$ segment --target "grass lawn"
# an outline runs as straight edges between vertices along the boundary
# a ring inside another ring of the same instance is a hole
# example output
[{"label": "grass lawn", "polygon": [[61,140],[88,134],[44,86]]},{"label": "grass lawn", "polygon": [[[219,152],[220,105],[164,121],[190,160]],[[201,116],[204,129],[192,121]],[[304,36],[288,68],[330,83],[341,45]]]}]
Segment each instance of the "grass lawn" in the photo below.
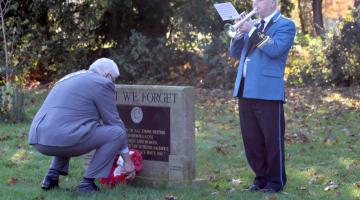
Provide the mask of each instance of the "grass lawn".
[{"label": "grass lawn", "polygon": [[[35,90],[27,92],[25,101],[27,119],[24,123],[16,124],[8,124],[0,123],[0,199],[31,199],[35,200],[54,199],[147,199],[163,200],[172,195],[178,199],[267,199],[271,200],[284,199],[298,200],[311,199],[342,199],[346,200],[360,199],[360,87],[327,89],[315,88],[292,88],[287,91],[288,101],[285,105],[286,119],[286,165],[288,180],[284,192],[278,194],[266,195],[259,193],[252,193],[241,191],[252,182],[253,175],[246,161],[239,128],[237,101],[230,96],[230,92],[219,90],[213,90],[197,89],[196,118],[196,136],[197,178],[208,179],[208,185],[195,187],[186,186],[172,187],[144,187],[133,185],[121,185],[111,190],[107,189],[102,193],[80,196],[74,193],[61,190],[45,192],[40,189],[40,183],[50,163],[50,157],[44,156],[36,151],[27,143],[28,132],[31,120],[42,102],[46,94],[45,90]],[[60,178],[60,186],[64,188],[75,188],[82,176],[82,158],[76,158],[71,161],[69,176]]]}]

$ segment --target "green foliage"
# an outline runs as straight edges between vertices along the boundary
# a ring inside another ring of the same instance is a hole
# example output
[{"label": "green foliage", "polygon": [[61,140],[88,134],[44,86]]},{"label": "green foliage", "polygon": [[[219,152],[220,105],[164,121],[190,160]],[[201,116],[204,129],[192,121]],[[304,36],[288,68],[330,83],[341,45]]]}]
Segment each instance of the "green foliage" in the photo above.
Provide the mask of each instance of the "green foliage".
[{"label": "green foliage", "polygon": [[106,42],[114,42],[119,45],[126,45],[132,34],[130,30],[135,30],[148,37],[155,38],[165,37],[169,27],[170,27],[170,20],[172,16],[173,9],[170,8],[174,1],[152,0],[138,0],[140,1],[125,0],[121,1],[117,0],[106,1],[106,6],[101,16],[99,27],[96,31],[98,35],[103,35]]},{"label": "green foliage", "polygon": [[[227,53],[229,38],[225,37],[223,31],[224,22],[220,18],[212,5],[218,1],[212,0],[201,0],[197,1],[183,0],[144,0],[140,1],[126,0],[122,1],[114,0],[65,1],[19,0],[12,3],[6,17],[6,28],[13,52],[10,64],[16,73],[18,82],[24,82],[34,80],[44,83],[55,81],[65,74],[86,67],[98,57],[112,57],[118,62],[122,74],[121,81],[128,83],[143,83],[154,84],[165,83],[188,84],[199,86],[227,88],[232,88],[238,62],[229,57]],[[357,10],[340,25],[340,33],[328,38],[314,38],[307,35],[298,35],[289,56],[288,65],[286,69],[288,84],[301,86],[305,85],[352,84],[358,84],[360,70],[359,65],[359,19]],[[249,12],[252,8],[252,0],[243,1],[230,0],[239,12],[245,11]],[[294,6],[293,1],[281,0],[281,11],[288,17]]]},{"label": "green foliage", "polygon": [[295,6],[292,0],[283,0],[279,1],[281,2],[281,13],[287,17],[291,17],[291,13]]},{"label": "green foliage", "polygon": [[152,83],[163,80],[167,80],[170,69],[172,65],[171,61],[174,55],[172,49],[167,46],[164,38],[151,38],[147,37],[140,33],[133,30],[131,35],[129,39],[129,43],[125,46],[117,49],[112,52],[114,60],[119,64],[120,68],[120,72],[122,77],[122,81],[129,82],[148,83]]},{"label": "green foliage", "polygon": [[[88,1],[67,3],[63,1],[19,0],[14,3],[8,15],[7,27],[14,39],[14,53],[11,59],[12,65],[20,73],[19,80],[35,80],[45,83],[55,80],[67,73],[86,67],[97,57],[103,56],[112,57],[117,61],[122,72],[122,81],[129,83],[159,83],[170,79],[187,81],[191,84],[203,84],[209,87],[231,87],[232,83],[226,80],[234,77],[234,62],[226,56],[228,38],[224,38],[223,31],[223,23],[213,7],[215,0],[188,1],[190,0],[172,1],[153,0],[135,1],[128,0],[122,1],[113,0],[105,1]],[[252,10],[252,2],[231,0],[239,12],[248,11]],[[287,10],[291,9],[290,4],[284,3]]]},{"label": "green foliage", "polygon": [[324,40],[320,37],[313,38],[308,35],[298,35],[295,40],[294,44],[289,54],[286,71],[287,77],[287,81],[289,85],[299,86],[312,85],[327,85],[330,81],[330,71],[327,66],[326,53],[326,46],[327,48],[326,40]]},{"label": "green foliage", "polygon": [[309,35],[304,35],[300,34],[296,37],[294,45],[290,52],[286,71],[288,83],[291,85],[299,86],[310,85],[328,85],[332,84],[346,86],[352,85],[360,83],[360,35],[358,34],[360,30],[360,10],[356,9],[350,15],[340,23],[338,33],[336,30],[330,31],[323,38],[319,37],[314,38]]},{"label": "green foliage", "polygon": [[59,77],[66,73],[88,66],[93,54],[98,48],[101,38],[93,32],[98,25],[103,6],[95,0],[89,1],[85,1],[82,3],[66,3],[63,1],[21,0],[14,3],[14,9],[10,9],[7,18],[7,29],[12,37],[8,40],[13,41],[13,55],[11,58],[11,65],[25,77],[41,81],[48,82]]},{"label": "green foliage", "polygon": [[360,24],[360,8],[353,10],[350,16],[349,16],[339,25],[340,33],[333,36],[331,44],[327,51],[327,57],[329,61],[329,65],[331,69],[332,77],[331,75],[332,82],[338,85],[345,85],[360,84]]},{"label": "green foliage", "polygon": [[236,70],[237,65],[231,60],[229,58],[227,53],[228,49],[228,44],[229,38],[224,34],[217,38],[213,38],[210,43],[205,43],[201,46],[202,52],[200,55],[196,54],[192,55],[190,61],[192,68],[193,75],[196,77],[200,77],[200,84],[192,83],[195,85],[199,85],[204,86],[209,88],[213,87],[229,89],[233,87],[233,82],[228,80],[235,80]]},{"label": "green foliage", "polygon": [[19,122],[23,120],[24,119],[23,102],[23,95],[21,91],[16,85],[4,84],[6,85],[1,86],[0,89],[0,119],[5,122]]}]

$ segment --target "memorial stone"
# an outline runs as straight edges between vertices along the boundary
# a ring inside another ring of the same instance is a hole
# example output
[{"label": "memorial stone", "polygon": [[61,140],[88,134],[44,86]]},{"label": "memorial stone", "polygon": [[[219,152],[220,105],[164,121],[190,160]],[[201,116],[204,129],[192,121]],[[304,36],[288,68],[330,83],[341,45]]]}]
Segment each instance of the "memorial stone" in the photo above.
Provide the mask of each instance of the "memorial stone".
[{"label": "memorial stone", "polygon": [[195,106],[194,108],[195,98],[193,87],[173,86],[156,86],[134,85],[116,85],[117,107],[120,115],[127,129],[129,147],[140,150],[144,159],[142,172],[138,174],[137,178],[149,182],[165,182],[169,183],[180,182],[184,183],[192,181],[195,177],[195,137],[194,133],[195,127]]},{"label": "memorial stone", "polygon": [[[144,158],[142,171],[137,175],[136,180],[152,184],[182,184],[186,185],[194,182],[195,176],[195,96],[193,87],[183,86],[133,85],[116,85],[116,97],[117,107],[120,116],[126,126],[128,139],[129,148],[139,150]],[[91,154],[85,155],[85,164],[89,161]]]}]

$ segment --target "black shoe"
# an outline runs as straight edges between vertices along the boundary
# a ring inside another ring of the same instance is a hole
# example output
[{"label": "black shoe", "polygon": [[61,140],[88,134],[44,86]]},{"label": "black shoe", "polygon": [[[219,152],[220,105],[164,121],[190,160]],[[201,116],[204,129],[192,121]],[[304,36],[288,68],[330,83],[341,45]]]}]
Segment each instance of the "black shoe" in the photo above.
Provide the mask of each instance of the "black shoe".
[{"label": "black shoe", "polygon": [[258,191],[262,189],[262,187],[258,186],[260,185],[252,184],[249,188],[245,189],[245,191],[254,192]]},{"label": "black shoe", "polygon": [[42,182],[41,188],[45,190],[50,190],[56,188],[60,187],[59,186],[59,180],[57,179],[55,179],[49,176],[45,176],[45,177]]},{"label": "black shoe", "polygon": [[100,191],[98,187],[97,187],[95,183],[91,182],[93,183],[80,183],[76,190],[77,193],[81,193],[94,192]]},{"label": "black shoe", "polygon": [[276,190],[272,188],[264,188],[260,190],[260,192],[267,193],[275,193],[283,191],[281,190],[283,189]]}]

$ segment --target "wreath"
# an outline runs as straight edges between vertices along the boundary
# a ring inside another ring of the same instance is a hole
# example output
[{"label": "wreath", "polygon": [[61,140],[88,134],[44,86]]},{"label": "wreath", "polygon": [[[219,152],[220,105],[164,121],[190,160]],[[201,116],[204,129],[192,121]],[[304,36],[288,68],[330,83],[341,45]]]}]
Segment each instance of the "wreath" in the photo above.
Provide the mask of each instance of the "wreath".
[{"label": "wreath", "polygon": [[[126,178],[126,172],[124,168],[124,161],[121,156],[118,153],[115,157],[109,176],[110,177],[104,178],[100,178],[100,183],[104,185],[109,185],[111,189],[115,186],[120,183],[127,184],[125,183],[129,180],[124,179]],[[135,169],[136,174],[137,174],[141,171],[143,162],[143,159],[141,155],[140,151],[132,149],[129,153],[132,161],[134,163]]]}]

